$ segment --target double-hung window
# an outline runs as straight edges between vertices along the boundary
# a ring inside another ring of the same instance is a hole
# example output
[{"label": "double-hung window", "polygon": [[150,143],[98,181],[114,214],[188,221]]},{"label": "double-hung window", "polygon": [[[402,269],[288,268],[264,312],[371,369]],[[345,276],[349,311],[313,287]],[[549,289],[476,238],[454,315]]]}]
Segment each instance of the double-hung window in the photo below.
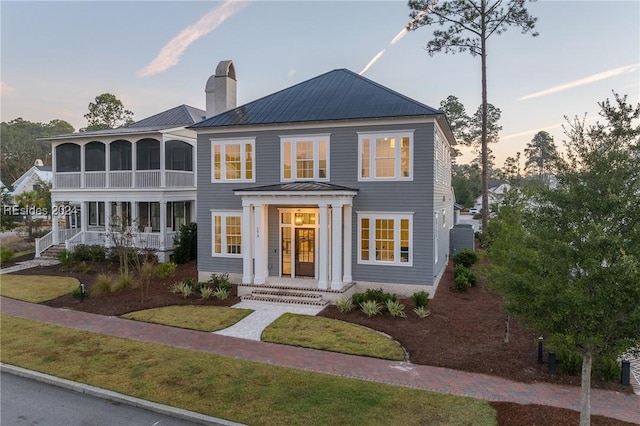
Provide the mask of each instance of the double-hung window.
[{"label": "double-hung window", "polygon": [[365,264],[398,265],[412,266],[412,231],[413,213],[378,213],[358,212],[358,263]]},{"label": "double-hung window", "polygon": [[291,136],[281,137],[281,181],[316,180],[324,181],[329,180],[329,135],[309,135],[305,136]]},{"label": "double-hung window", "polygon": [[358,133],[359,147],[359,172],[358,181],[379,180],[413,180],[413,131],[386,131],[379,132]]},{"label": "double-hung window", "polygon": [[232,140],[212,140],[212,182],[238,181],[255,182],[255,163],[254,159],[255,145],[255,139],[234,139]]},{"label": "double-hung window", "polygon": [[241,247],[242,243],[241,228],[241,212],[212,212],[212,256],[226,257],[229,256],[237,257],[241,256]]}]

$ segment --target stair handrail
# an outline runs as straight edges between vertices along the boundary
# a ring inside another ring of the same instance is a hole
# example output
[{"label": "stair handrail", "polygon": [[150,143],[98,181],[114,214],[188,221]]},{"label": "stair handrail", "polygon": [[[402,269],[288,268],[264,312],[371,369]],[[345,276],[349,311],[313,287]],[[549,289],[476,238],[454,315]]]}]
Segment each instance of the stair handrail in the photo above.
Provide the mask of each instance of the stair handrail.
[{"label": "stair handrail", "polygon": [[53,245],[53,236],[54,232],[50,230],[50,232],[46,234],[40,238],[35,238],[35,258],[40,258],[42,253],[46,250]]}]

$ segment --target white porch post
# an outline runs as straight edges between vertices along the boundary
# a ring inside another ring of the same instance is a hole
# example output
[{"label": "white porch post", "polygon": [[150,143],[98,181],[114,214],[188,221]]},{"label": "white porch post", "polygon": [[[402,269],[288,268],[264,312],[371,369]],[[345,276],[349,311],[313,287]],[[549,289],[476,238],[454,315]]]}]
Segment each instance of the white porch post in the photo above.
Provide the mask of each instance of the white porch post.
[{"label": "white porch post", "polygon": [[132,226],[134,227],[134,231],[138,233],[139,227],[138,206],[138,202],[132,200],[131,205],[131,216]]},{"label": "white porch post", "polygon": [[343,276],[343,283],[349,283],[353,281],[352,276],[352,204],[347,204],[343,206],[344,223],[343,246],[343,265],[344,269]]},{"label": "white porch post", "polygon": [[58,245],[59,243],[59,237],[58,233],[59,228],[58,219],[59,218],[57,208],[58,204],[59,203],[55,202],[53,203],[52,204],[53,212],[50,212],[51,214],[53,237],[53,245]]},{"label": "white porch post", "polygon": [[105,201],[105,235],[104,239],[106,248],[110,246],[108,236],[109,236],[112,229],[111,228],[111,202],[109,201]]},{"label": "white porch post", "polygon": [[166,245],[165,242],[166,236],[167,214],[167,202],[163,199],[160,203],[160,249],[164,249]]},{"label": "white porch post", "polygon": [[162,188],[166,187],[166,180],[165,159],[165,141],[163,136],[160,141],[160,185]]},{"label": "white porch post", "polygon": [[243,203],[243,212],[241,222],[241,236],[242,246],[241,246],[243,262],[243,273],[242,284],[249,284],[253,283],[252,249],[252,230],[251,221],[252,205]]},{"label": "white porch post", "polygon": [[255,220],[255,271],[254,284],[263,284],[266,282],[267,272],[268,241],[267,222],[267,205],[260,204],[255,206],[254,212]]},{"label": "white porch post", "polygon": [[80,167],[81,175],[80,184],[80,188],[84,188],[85,186],[85,144],[81,144],[83,145],[80,145],[81,150]]},{"label": "white porch post", "polygon": [[132,152],[132,156],[131,173],[132,171],[131,186],[133,188],[137,187],[136,179],[137,167],[137,143],[131,143]]},{"label": "white porch post", "polygon": [[329,231],[328,212],[328,208],[327,204],[319,204],[319,253],[318,257],[319,261],[319,265],[318,288],[327,290],[328,286],[329,250],[328,249]]},{"label": "white porch post", "polygon": [[88,232],[89,212],[89,202],[84,202],[82,203],[81,214],[81,227],[82,235],[81,237],[82,243],[85,243],[86,235],[87,230]]},{"label": "white porch post", "polygon": [[343,241],[342,236],[342,229],[343,215],[342,204],[334,203],[332,206],[332,227],[331,250],[331,289],[341,289],[343,285],[342,278],[342,245]]}]

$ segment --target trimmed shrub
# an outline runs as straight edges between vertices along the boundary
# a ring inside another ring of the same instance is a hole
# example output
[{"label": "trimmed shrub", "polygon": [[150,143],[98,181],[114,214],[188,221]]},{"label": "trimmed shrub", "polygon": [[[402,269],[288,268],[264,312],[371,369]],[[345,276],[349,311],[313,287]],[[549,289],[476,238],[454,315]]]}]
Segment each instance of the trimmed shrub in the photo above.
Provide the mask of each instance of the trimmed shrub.
[{"label": "trimmed shrub", "polygon": [[452,256],[452,259],[455,265],[462,265],[469,268],[478,261],[478,255],[473,251],[469,249],[464,249]]},{"label": "trimmed shrub", "polygon": [[197,258],[197,223],[189,223],[191,224],[182,225],[174,240],[173,261],[178,264],[183,264],[188,262]]},{"label": "trimmed shrub", "polygon": [[177,268],[176,264],[172,262],[166,262],[164,263],[160,263],[157,268],[157,274],[158,278],[163,279],[169,278],[174,276]]},{"label": "trimmed shrub", "polygon": [[8,248],[3,247],[1,248],[0,249],[0,263],[3,263],[13,259],[14,255],[15,255],[14,251]]},{"label": "trimmed shrub", "polygon": [[474,272],[470,269],[460,264],[454,267],[454,276],[456,277],[464,275],[468,281],[469,285],[473,287],[477,285],[478,281],[477,277]]},{"label": "trimmed shrub", "polygon": [[455,277],[454,282],[456,288],[460,291],[466,291],[471,286],[466,275],[459,275]]},{"label": "trimmed shrub", "polygon": [[428,305],[429,297],[428,293],[424,291],[418,291],[420,292],[416,292],[412,295],[412,299],[414,303],[416,308],[422,307],[426,307]]},{"label": "trimmed shrub", "polygon": [[72,259],[75,261],[104,261],[106,257],[106,251],[104,247],[99,245],[90,245],[80,244],[75,247],[71,254]]}]

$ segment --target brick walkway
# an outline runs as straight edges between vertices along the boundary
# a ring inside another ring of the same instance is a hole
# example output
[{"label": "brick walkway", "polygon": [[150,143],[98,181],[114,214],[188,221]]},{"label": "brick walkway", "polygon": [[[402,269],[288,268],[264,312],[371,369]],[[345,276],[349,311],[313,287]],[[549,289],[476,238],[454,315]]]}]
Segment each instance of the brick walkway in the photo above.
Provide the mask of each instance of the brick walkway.
[{"label": "brick walkway", "polygon": [[[538,404],[566,408],[579,411],[580,388],[541,383],[530,384],[514,382],[497,377],[443,368],[369,358],[261,342],[128,320],[116,317],[109,317],[69,310],[58,309],[19,301],[2,297],[0,301],[1,313],[103,334],[166,345],[252,361],[316,372],[379,382],[448,394],[467,396],[490,401],[508,401],[524,404]],[[593,389],[591,397],[592,414],[605,416],[640,424],[640,396]]]}]

